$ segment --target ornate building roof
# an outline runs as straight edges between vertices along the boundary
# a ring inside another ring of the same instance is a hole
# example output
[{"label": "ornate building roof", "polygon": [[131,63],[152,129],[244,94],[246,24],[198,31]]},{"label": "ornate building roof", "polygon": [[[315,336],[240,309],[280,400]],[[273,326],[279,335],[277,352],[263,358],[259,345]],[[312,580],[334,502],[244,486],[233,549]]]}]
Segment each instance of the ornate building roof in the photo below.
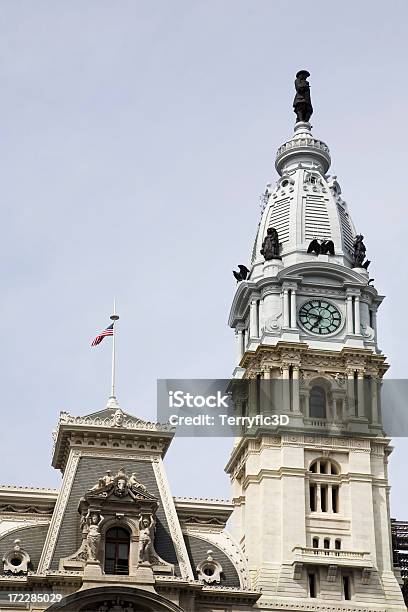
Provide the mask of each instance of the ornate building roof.
[{"label": "ornate building roof", "polygon": [[263,196],[263,209],[257,232],[251,260],[252,267],[250,279],[255,280],[263,275],[263,258],[261,251],[268,229],[272,227],[277,230],[281,247],[280,252],[284,267],[300,262],[316,260],[316,253],[308,254],[307,250],[312,240],[333,240],[335,255],[329,259],[333,262],[352,267],[353,244],[356,234],[346,203],[341,196],[341,189],[336,176],[327,175],[331,161],[329,150],[326,144],[312,135],[312,126],[306,122],[296,123],[293,137],[278,149],[276,157],[276,168],[280,176],[274,185],[269,183]]}]

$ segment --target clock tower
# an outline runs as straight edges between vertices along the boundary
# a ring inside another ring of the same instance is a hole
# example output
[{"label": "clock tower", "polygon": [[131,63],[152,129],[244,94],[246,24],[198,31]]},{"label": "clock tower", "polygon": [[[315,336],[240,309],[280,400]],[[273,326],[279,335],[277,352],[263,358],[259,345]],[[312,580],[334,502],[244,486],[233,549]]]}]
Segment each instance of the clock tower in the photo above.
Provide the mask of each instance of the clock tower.
[{"label": "clock tower", "polygon": [[329,173],[331,158],[328,146],[313,134],[309,121],[312,111],[307,71],[297,73],[294,106],[297,117],[293,136],[278,148],[275,165],[279,178],[267,186],[247,277],[238,283],[228,323],[236,331],[237,357],[234,378],[253,380],[241,406],[245,414],[266,414],[271,411],[271,397],[278,412],[289,416],[289,426],[266,429],[257,425],[237,440],[226,468],[233,486],[233,534],[246,553],[253,588],[263,591],[257,607],[267,610],[347,611],[356,610],[386,612],[406,610],[392,562],[387,464],[392,447],[382,428],[380,393],[382,378],[388,366],[377,344],[377,311],[383,299],[369,279],[364,237],[356,232],[337,177]]}]

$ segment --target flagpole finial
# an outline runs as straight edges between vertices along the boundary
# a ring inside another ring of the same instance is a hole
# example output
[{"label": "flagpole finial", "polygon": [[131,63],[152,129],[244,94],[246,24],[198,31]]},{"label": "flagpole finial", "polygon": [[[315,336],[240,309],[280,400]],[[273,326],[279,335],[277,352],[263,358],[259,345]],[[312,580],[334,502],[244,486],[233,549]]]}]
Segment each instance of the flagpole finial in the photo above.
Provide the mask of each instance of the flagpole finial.
[{"label": "flagpole finial", "polygon": [[119,319],[119,315],[117,315],[116,310],[116,300],[114,300],[113,307],[113,312],[110,318],[113,321],[115,321]]}]

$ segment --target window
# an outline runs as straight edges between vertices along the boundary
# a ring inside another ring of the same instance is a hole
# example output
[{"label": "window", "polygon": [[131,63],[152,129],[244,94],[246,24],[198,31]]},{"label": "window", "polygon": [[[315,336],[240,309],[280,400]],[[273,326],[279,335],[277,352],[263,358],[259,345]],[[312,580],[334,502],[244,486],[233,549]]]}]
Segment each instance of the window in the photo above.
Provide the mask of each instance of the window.
[{"label": "window", "polygon": [[326,418],[326,392],[322,387],[318,386],[313,386],[310,392],[309,405],[310,413],[310,417],[315,418]]},{"label": "window", "polygon": [[309,592],[309,597],[312,598],[316,598],[317,596],[316,574],[314,573],[310,573],[308,574]]},{"label": "window", "polygon": [[337,464],[326,458],[320,458],[312,462],[309,468],[309,490],[310,512],[339,513],[339,481],[340,470]]},{"label": "window", "polygon": [[130,536],[127,530],[120,528],[111,528],[106,532],[105,541],[105,562],[104,566],[106,574],[123,574],[127,575],[129,572],[129,556]]},{"label": "window", "polygon": [[335,542],[335,549],[337,550],[341,550],[341,541],[340,539],[336,539]]},{"label": "window", "polygon": [[315,484],[311,484],[310,487],[310,510],[313,512],[317,511],[316,510],[316,486]]},{"label": "window", "polygon": [[332,486],[332,509],[334,513],[338,513],[339,512],[338,507],[338,486]]},{"label": "window", "polygon": [[330,539],[326,538],[324,540],[324,547],[325,549],[329,549],[330,547]]},{"label": "window", "polygon": [[314,537],[312,541],[312,544],[313,548],[318,548],[319,546],[319,539],[318,537]]}]

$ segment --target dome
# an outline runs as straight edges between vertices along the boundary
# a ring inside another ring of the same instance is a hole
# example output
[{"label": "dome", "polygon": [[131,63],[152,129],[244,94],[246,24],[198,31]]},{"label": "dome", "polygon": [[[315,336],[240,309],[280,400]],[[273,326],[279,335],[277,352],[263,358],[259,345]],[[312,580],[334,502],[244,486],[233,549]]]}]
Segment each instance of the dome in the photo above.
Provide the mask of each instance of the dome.
[{"label": "dome", "polygon": [[334,246],[334,255],[318,255],[328,258],[330,262],[352,267],[353,244],[356,232],[348,212],[346,203],[341,196],[341,189],[336,176],[327,176],[331,161],[328,145],[312,135],[310,123],[300,122],[296,124],[293,138],[285,143],[278,149],[276,157],[276,168],[280,176],[275,186],[268,185],[263,198],[263,208],[252,255],[252,280],[263,275],[264,258],[260,251],[268,229],[272,227],[277,230],[281,247],[280,253],[284,267],[297,263],[317,259],[316,253],[306,253],[312,240],[325,241],[332,241]]}]

